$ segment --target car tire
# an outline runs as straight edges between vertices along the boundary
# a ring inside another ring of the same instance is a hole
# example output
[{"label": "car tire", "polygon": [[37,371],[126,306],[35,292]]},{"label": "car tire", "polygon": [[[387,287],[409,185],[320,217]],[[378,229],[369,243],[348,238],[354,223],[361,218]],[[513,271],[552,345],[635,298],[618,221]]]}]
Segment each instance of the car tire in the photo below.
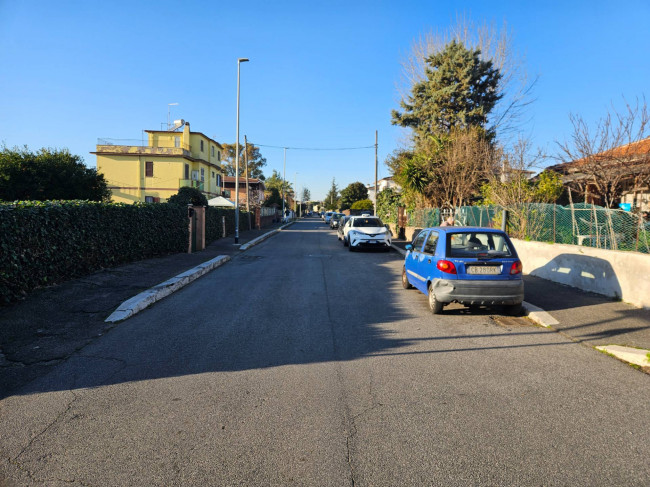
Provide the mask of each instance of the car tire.
[{"label": "car tire", "polygon": [[442,303],[436,299],[434,289],[431,283],[428,288],[428,302],[430,310],[433,314],[441,314],[443,307],[443,303]]},{"label": "car tire", "polygon": [[510,316],[521,316],[523,313],[523,308],[521,303],[513,305],[505,305],[502,307],[505,314],[506,314]]},{"label": "car tire", "polygon": [[350,244],[348,244],[348,248],[350,252],[352,252],[356,250],[356,248]]},{"label": "car tire", "polygon": [[346,238],[344,238],[343,240],[343,244],[346,248],[349,244]]},{"label": "car tire", "polygon": [[403,267],[401,281],[402,281],[402,285],[404,289],[410,289],[413,287],[409,282],[407,276],[405,267]]}]

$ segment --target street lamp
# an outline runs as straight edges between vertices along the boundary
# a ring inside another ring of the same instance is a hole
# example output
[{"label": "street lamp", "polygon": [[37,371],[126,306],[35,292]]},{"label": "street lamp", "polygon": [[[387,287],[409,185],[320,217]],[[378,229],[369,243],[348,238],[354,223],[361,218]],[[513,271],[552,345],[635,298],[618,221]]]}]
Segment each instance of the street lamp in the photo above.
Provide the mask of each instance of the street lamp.
[{"label": "street lamp", "polygon": [[239,124],[240,102],[240,64],[243,62],[247,62],[250,60],[246,58],[238,58],[237,65],[237,95],[236,136],[236,153],[235,188],[235,240],[235,244],[239,244]]}]

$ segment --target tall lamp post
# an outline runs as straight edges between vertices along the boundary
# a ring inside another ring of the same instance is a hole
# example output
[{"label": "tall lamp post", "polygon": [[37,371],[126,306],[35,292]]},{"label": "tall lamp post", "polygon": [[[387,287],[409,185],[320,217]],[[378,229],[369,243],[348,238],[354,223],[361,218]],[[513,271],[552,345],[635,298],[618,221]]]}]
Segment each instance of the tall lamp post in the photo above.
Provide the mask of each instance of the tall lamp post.
[{"label": "tall lamp post", "polygon": [[235,244],[239,244],[239,124],[240,102],[240,64],[243,62],[247,62],[250,60],[246,58],[238,58],[237,67],[237,95],[236,136],[236,157],[235,180]]}]

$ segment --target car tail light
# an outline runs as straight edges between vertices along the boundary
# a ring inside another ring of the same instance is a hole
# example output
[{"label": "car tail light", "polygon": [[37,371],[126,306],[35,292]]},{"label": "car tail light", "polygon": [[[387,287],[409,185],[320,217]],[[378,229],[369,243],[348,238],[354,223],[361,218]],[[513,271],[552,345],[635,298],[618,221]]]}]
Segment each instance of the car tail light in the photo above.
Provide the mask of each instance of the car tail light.
[{"label": "car tail light", "polygon": [[454,263],[446,260],[439,260],[437,263],[437,267],[440,271],[451,274],[457,274],[457,271],[455,266]]},{"label": "car tail light", "polygon": [[522,265],[521,261],[517,260],[512,265],[510,271],[510,275],[514,275],[522,273],[523,266]]}]

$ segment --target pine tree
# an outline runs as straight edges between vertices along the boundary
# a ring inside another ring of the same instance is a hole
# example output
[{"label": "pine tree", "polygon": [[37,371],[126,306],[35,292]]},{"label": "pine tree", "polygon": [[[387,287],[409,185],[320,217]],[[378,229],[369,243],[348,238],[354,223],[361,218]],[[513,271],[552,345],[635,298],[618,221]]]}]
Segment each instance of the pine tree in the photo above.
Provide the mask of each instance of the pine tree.
[{"label": "pine tree", "polygon": [[338,201],[339,195],[338,188],[335,182],[335,178],[333,178],[332,183],[330,190],[327,194],[324,201],[324,205],[327,210],[334,210],[338,208]]},{"label": "pine tree", "polygon": [[426,59],[426,79],[414,85],[408,100],[400,102],[403,112],[392,110],[392,124],[413,128],[416,141],[430,135],[440,135],[449,134],[453,129],[484,128],[491,138],[492,132],[487,128],[488,116],[502,95],[500,89],[501,74],[493,65],[490,60],[482,60],[480,49],[470,50],[460,43],[453,41],[442,50],[433,54]]}]

